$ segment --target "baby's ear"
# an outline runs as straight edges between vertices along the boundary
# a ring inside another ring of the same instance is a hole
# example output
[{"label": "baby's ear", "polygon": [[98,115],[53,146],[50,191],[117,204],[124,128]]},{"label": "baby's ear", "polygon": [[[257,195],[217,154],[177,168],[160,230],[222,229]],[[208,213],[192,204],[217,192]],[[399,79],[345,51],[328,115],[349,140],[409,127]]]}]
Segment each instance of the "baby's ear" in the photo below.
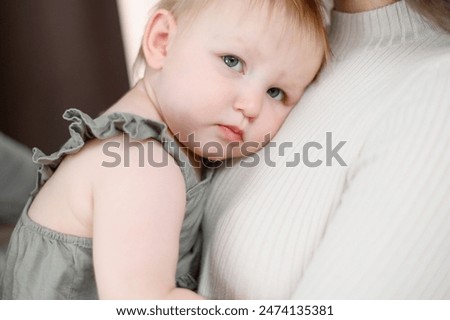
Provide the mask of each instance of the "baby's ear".
[{"label": "baby's ear", "polygon": [[176,32],[176,22],[174,16],[168,11],[163,9],[159,9],[151,17],[146,27],[142,44],[143,51],[147,65],[152,68],[157,70],[162,68],[167,52],[170,41]]}]

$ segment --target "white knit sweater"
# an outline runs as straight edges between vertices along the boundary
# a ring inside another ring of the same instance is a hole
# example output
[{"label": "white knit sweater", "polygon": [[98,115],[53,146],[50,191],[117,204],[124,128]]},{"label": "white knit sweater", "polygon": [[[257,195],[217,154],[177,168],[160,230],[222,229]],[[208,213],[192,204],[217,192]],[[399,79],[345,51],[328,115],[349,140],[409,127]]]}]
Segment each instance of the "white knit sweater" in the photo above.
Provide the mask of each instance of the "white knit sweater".
[{"label": "white knit sweater", "polygon": [[[278,147],[281,142],[292,142],[293,146],[281,152],[276,146],[269,149],[273,168],[261,161],[257,167],[247,168],[239,165],[218,171],[213,181],[204,219],[205,244],[199,293],[209,298],[228,299],[450,299],[450,36],[425,22],[402,1],[383,8],[359,14],[332,13],[331,42],[334,58],[315,85],[311,86],[274,140]],[[324,149],[310,148],[307,161],[324,160],[320,166],[310,167],[303,162],[293,167],[288,166],[308,142],[319,142]],[[332,149],[342,141],[347,141],[337,153],[348,166],[342,166],[333,158],[331,167],[326,165],[326,132],[332,132]]]}]

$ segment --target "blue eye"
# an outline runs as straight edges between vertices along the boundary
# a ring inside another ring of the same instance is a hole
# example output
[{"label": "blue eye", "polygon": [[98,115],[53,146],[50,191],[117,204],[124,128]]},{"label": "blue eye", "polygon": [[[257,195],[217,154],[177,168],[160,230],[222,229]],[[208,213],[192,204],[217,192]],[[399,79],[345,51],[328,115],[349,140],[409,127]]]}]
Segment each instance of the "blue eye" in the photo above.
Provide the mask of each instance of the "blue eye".
[{"label": "blue eye", "polygon": [[243,70],[243,65],[242,61],[238,57],[231,55],[224,55],[226,56],[222,56],[222,58],[225,64],[232,69],[238,71],[238,72],[242,72]]},{"label": "blue eye", "polygon": [[285,94],[281,89],[277,88],[271,88],[267,90],[268,95],[274,99],[277,100],[281,101],[282,100],[285,98]]}]

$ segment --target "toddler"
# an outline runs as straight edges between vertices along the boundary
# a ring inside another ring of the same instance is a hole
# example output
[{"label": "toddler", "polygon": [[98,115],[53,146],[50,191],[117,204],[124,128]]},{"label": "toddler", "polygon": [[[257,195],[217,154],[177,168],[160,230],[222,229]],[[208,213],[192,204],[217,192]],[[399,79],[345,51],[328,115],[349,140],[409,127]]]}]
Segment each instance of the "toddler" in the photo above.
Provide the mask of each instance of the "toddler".
[{"label": "toddler", "polygon": [[145,64],[145,74],[130,91],[102,115],[94,119],[76,109],[68,109],[63,116],[69,122],[70,138],[59,151],[48,156],[36,149],[32,159],[40,165],[36,190],[32,194],[13,233],[7,253],[7,265],[2,280],[2,299],[200,299],[196,292],[201,244],[200,229],[204,194],[213,170],[205,170],[203,159],[216,160],[242,156],[259,150],[277,131],[325,60],[328,48],[321,17],[320,0],[162,0],[156,5],[145,30],[140,54]]}]

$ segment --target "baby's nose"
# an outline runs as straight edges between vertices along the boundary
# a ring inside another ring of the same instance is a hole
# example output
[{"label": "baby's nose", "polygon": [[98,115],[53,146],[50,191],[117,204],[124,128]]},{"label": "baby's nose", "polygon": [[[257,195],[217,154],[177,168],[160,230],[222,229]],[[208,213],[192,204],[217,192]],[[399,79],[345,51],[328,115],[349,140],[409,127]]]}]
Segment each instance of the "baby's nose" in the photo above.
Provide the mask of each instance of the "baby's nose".
[{"label": "baby's nose", "polygon": [[263,100],[262,95],[257,93],[252,93],[254,94],[248,94],[243,97],[235,102],[235,104],[234,108],[239,111],[243,113],[245,117],[249,118],[250,121],[255,120],[253,119],[257,118],[260,113],[262,108]]}]

